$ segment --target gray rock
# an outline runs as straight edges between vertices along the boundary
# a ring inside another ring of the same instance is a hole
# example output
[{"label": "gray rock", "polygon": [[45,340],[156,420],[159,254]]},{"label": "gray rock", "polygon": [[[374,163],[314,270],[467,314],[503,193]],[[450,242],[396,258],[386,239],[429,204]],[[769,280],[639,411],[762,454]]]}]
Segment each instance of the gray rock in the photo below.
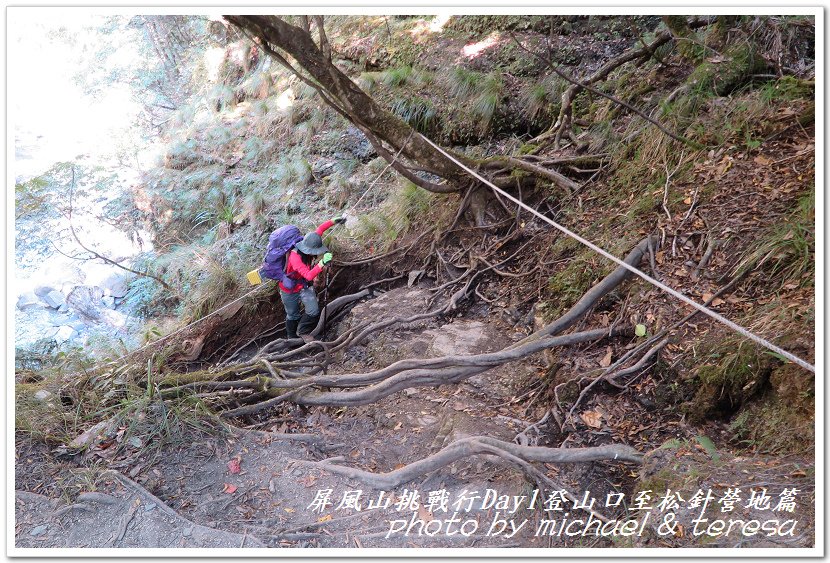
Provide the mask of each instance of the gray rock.
[{"label": "gray rock", "polygon": [[58,308],[58,312],[65,313],[69,311],[68,305],[65,303],[64,303],[59,307]]},{"label": "gray rock", "polygon": [[108,419],[100,422],[74,439],[69,444],[69,448],[74,449],[80,449],[89,445],[101,436],[106,437],[113,433],[114,429],[116,426],[117,422],[111,419]]},{"label": "gray rock", "polygon": [[31,292],[20,295],[17,301],[16,307],[21,310],[24,310],[35,307],[42,307],[41,302],[37,295]]},{"label": "gray rock", "polygon": [[320,178],[324,178],[333,174],[336,170],[336,161],[326,161],[323,160],[315,162],[312,166],[312,171],[315,177]]},{"label": "gray rock", "polygon": [[341,137],[345,142],[348,149],[352,154],[354,158],[364,161],[373,157],[377,156],[377,154],[367,137],[356,127],[353,126],[348,128],[346,132]]},{"label": "gray rock", "polygon": [[61,326],[56,333],[53,338],[58,344],[62,344],[74,336],[76,333],[75,329],[70,326]]},{"label": "gray rock", "polygon": [[39,286],[34,289],[34,293],[39,297],[42,298],[51,292],[57,290],[53,287],[49,286]]},{"label": "gray rock", "polygon": [[107,278],[100,282],[99,286],[105,290],[105,295],[107,295],[120,298],[126,296],[128,288],[128,283],[125,276],[117,272],[107,277]]},{"label": "gray rock", "polygon": [[40,536],[46,533],[48,527],[47,523],[42,525],[36,526],[30,533],[30,535],[35,537]]},{"label": "gray rock", "polygon": [[115,307],[115,299],[114,297],[105,295],[102,300],[103,305],[108,308],[110,309],[114,309]]},{"label": "gray rock", "polygon": [[81,320],[75,320],[68,322],[64,323],[65,326],[69,326],[76,330],[79,333],[87,329],[89,327]]},{"label": "gray rock", "polygon": [[43,402],[44,402],[50,399],[53,395],[52,393],[47,390],[43,389],[42,389],[38,391],[37,391],[34,396],[36,400]]},{"label": "gray rock", "polygon": [[103,289],[86,286],[76,286],[68,295],[66,299],[67,303],[84,317],[95,321],[99,320],[104,310],[100,302],[103,295]]},{"label": "gray rock", "polygon": [[424,272],[423,270],[414,270],[409,272],[407,285],[411,288]]},{"label": "gray rock", "polygon": [[47,294],[42,297],[43,301],[52,308],[58,309],[62,306],[67,305],[63,294],[57,291],[53,290]]}]

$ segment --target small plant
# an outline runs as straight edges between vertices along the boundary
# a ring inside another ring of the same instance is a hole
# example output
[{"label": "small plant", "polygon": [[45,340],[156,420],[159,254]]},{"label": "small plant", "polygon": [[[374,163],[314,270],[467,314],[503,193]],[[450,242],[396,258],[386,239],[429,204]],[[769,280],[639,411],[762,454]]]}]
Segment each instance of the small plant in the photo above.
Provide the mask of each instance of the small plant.
[{"label": "small plant", "polygon": [[380,74],[379,79],[385,85],[389,87],[399,87],[405,85],[413,72],[413,68],[408,65],[398,67],[387,70]]},{"label": "small plant", "polygon": [[525,94],[526,102],[526,111],[531,119],[535,119],[548,109],[550,102],[550,98],[547,89],[543,83],[537,83],[528,89]]},{"label": "small plant", "polygon": [[303,157],[295,157],[292,161],[291,165],[293,170],[293,176],[298,184],[301,186],[306,186],[310,184],[313,176],[311,166],[307,159]]},{"label": "small plant", "polygon": [[232,87],[222,84],[217,84],[212,89],[208,96],[209,103],[217,113],[230,108],[236,103],[236,96]]},{"label": "small plant", "polygon": [[375,72],[364,72],[358,77],[357,82],[360,88],[365,91],[371,93],[375,88],[378,83],[381,82],[381,73]]},{"label": "small plant", "polygon": [[479,91],[479,88],[484,79],[484,75],[480,73],[457,65],[449,74],[447,79],[450,92],[454,96],[462,98],[468,98]]},{"label": "small plant", "polygon": [[304,82],[300,81],[294,86],[295,96],[298,99],[303,100],[310,99],[317,95],[317,90],[312,86]]},{"label": "small plant", "polygon": [[486,131],[490,126],[503,97],[503,84],[500,74],[493,72],[486,75],[480,84],[480,93],[473,99],[472,106],[473,113],[477,118],[481,120],[481,127],[482,131]]},{"label": "small plant", "polygon": [[814,95],[815,85],[811,83],[792,76],[783,76],[775,81],[766,83],[760,90],[760,97],[763,102],[769,104],[777,100],[786,101],[791,101],[799,99],[812,99]]},{"label": "small plant", "polygon": [[340,176],[344,178],[348,178],[352,176],[360,162],[359,160],[352,158],[345,158],[341,160],[338,160],[335,166],[337,172]]},{"label": "small plant", "polygon": [[250,74],[245,81],[241,84],[239,88],[244,94],[246,98],[254,98],[262,100],[269,96],[271,87],[273,82],[269,73],[260,71]]},{"label": "small plant", "polygon": [[436,121],[436,111],[434,105],[428,100],[415,95],[407,98],[396,98],[392,104],[391,110],[420,132],[425,133],[429,131]]},{"label": "small plant", "polygon": [[553,113],[557,112],[560,104],[561,96],[566,87],[563,81],[553,74],[547,77],[526,89],[524,94],[526,111],[530,118],[534,119],[546,113]]},{"label": "small plant", "polygon": [[769,279],[774,279],[782,285],[793,283],[803,286],[814,282],[815,262],[815,188],[813,188],[801,198],[795,211],[780,224],[772,226],[765,235],[760,236],[758,247],[739,262],[735,270],[735,276],[747,270],[762,268],[768,273]]}]

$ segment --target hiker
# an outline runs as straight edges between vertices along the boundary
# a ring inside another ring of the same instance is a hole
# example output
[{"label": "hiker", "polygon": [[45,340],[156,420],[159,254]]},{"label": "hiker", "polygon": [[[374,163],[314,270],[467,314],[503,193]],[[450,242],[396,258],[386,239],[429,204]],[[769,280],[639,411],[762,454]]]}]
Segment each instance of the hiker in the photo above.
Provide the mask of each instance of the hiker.
[{"label": "hiker", "polygon": [[[309,334],[317,325],[320,315],[320,309],[313,283],[314,279],[322,272],[324,267],[332,260],[332,255],[322,241],[322,236],[330,227],[347,221],[343,216],[322,223],[314,232],[308,233],[305,237],[294,245],[294,249],[289,251],[285,267],[285,277],[294,282],[286,284],[282,279],[279,283],[280,294],[286,313],[286,330],[288,338],[301,337],[308,342],[314,339]],[[304,308],[303,314],[300,313],[300,302]],[[319,258],[319,262],[313,263]]]}]

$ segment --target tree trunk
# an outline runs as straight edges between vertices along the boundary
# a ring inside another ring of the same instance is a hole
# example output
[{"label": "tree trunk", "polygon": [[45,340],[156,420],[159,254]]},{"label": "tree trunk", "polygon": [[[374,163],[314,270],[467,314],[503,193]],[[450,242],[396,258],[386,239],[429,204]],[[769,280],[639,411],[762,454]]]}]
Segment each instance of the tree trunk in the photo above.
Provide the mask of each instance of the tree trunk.
[{"label": "tree trunk", "polygon": [[[310,75],[326,101],[363,131],[381,155],[389,161],[392,153],[400,151],[401,155],[437,176],[447,180],[447,184],[438,184],[422,179],[397,162],[392,166],[417,185],[434,192],[444,193],[457,191],[464,187],[463,173],[455,164],[429,144],[408,124],[392,113],[382,108],[347,76],[335,66],[326,54],[330,52],[324,34],[320,34],[322,49],[316,44],[308,30],[290,24],[276,16],[224,16],[227,21],[253,36],[267,52],[296,72],[277,50],[287,53],[296,60],[297,64]],[[453,155],[466,164],[474,166],[468,159]],[[381,141],[386,142],[392,150],[382,147]]]}]

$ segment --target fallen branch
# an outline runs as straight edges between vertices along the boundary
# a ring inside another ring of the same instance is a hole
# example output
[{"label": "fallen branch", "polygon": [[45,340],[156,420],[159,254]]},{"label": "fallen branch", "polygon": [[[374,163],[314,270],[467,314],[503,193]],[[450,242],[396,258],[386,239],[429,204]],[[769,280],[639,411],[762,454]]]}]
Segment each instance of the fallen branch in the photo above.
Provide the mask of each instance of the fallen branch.
[{"label": "fallen branch", "polygon": [[[628,109],[642,118],[658,127],[662,132],[674,139],[697,148],[702,148],[698,144],[670,131],[657,121],[626,102],[593,87],[592,85],[606,78],[612,71],[626,63],[650,55],[655,49],[673,39],[672,33],[668,30],[664,30],[658,34],[650,44],[644,44],[642,48],[631,49],[616,58],[609,61],[590,76],[580,81],[565,74],[554,64],[550,58],[545,58],[526,47],[511,33],[512,38],[519,48],[537,58],[547,65],[553,72],[572,85],[562,94],[560,112],[555,123],[549,130],[532,140],[531,143],[537,143],[555,134],[558,142],[570,121],[573,101],[578,93],[582,90],[587,90],[595,94],[606,98]],[[689,27],[701,27],[708,25],[708,21],[704,19],[696,19],[689,22]]]}]

